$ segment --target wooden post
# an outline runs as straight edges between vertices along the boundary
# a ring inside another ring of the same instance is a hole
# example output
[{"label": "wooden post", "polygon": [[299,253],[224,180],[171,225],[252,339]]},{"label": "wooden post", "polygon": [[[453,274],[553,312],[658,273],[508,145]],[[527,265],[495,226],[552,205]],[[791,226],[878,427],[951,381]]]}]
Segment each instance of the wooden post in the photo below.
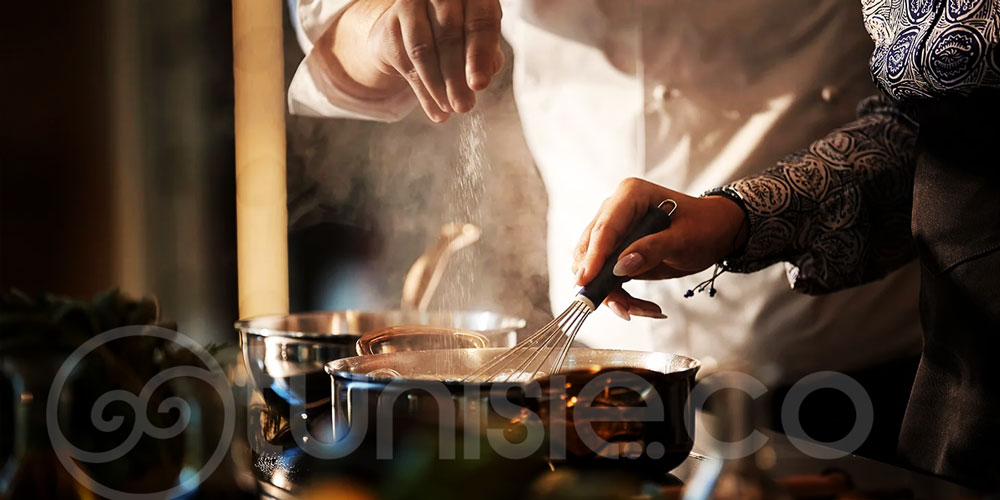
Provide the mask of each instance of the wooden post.
[{"label": "wooden post", "polygon": [[233,0],[233,34],[235,97],[235,149],[237,214],[239,314],[243,318],[265,314],[288,313],[288,274],[285,142],[285,101],[282,39],[282,10],[284,2],[277,0]]}]

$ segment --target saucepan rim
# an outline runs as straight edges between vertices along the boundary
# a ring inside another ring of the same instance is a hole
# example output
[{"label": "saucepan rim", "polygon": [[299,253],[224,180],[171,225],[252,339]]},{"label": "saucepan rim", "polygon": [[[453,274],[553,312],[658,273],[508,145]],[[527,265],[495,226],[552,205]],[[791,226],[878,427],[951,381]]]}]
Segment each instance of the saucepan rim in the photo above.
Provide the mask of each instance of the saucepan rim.
[{"label": "saucepan rim", "polygon": [[331,332],[311,331],[302,329],[290,330],[276,328],[271,325],[284,319],[295,317],[300,317],[345,316],[349,314],[355,314],[361,316],[385,316],[393,314],[408,314],[425,315],[431,318],[438,315],[449,316],[469,316],[483,315],[497,319],[498,326],[483,330],[474,330],[480,333],[488,333],[511,330],[516,330],[524,327],[526,323],[525,319],[485,310],[475,310],[412,312],[398,309],[384,310],[348,310],[331,311],[311,311],[286,314],[272,314],[256,316],[239,320],[234,323],[234,327],[242,333],[263,337],[309,338],[318,339],[336,337],[347,337],[356,338],[366,332]]},{"label": "saucepan rim", "polygon": [[[359,356],[346,357],[328,362],[324,366],[324,370],[332,377],[355,381],[386,382],[397,380],[403,380],[414,383],[426,382],[433,383],[444,383],[448,385],[490,385],[499,384],[496,382],[463,382],[456,380],[437,380],[422,378],[397,378],[385,376],[372,376],[367,373],[354,372],[337,368],[335,365],[346,363],[359,358],[369,359],[388,356],[400,356],[417,352],[440,352],[445,350],[435,351],[408,351]],[[580,347],[571,349],[571,351],[586,351],[613,354],[638,354],[643,355],[658,354],[683,361],[685,367],[679,370],[667,372],[652,370],[665,376],[678,377],[694,376],[701,367],[701,362],[696,359],[683,355],[653,351],[646,351],[611,349],[597,349]],[[446,351],[472,351],[495,350],[499,352],[510,348],[500,347],[478,348],[450,349]],[[601,368],[630,368],[626,365],[618,366],[612,365]],[[508,382],[503,385],[522,385],[517,382]]]}]

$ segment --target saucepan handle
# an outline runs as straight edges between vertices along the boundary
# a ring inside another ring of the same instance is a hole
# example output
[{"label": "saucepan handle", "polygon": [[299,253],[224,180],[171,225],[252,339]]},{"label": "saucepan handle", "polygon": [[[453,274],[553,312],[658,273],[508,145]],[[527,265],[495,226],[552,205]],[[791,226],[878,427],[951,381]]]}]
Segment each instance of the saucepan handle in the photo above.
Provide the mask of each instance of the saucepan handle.
[{"label": "saucepan handle", "polygon": [[626,277],[616,276],[612,272],[621,253],[634,242],[646,236],[668,229],[671,222],[671,216],[677,208],[677,203],[671,199],[666,199],[656,207],[651,207],[622,242],[615,249],[607,259],[596,277],[580,289],[577,295],[587,298],[595,308],[603,302],[611,292],[618,288],[630,278]]},{"label": "saucepan handle", "polygon": [[357,353],[362,356],[390,352],[413,351],[458,348],[482,348],[489,347],[490,343],[487,337],[479,333],[451,328],[427,326],[423,325],[396,325],[366,333],[357,341],[356,346]]}]

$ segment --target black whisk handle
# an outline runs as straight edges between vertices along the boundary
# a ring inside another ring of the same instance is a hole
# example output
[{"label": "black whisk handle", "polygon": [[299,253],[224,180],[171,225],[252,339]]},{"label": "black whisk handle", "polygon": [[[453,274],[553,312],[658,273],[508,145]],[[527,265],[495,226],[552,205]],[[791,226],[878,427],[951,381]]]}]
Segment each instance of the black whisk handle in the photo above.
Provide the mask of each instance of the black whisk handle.
[{"label": "black whisk handle", "polygon": [[657,207],[651,207],[623,241],[619,244],[607,259],[596,277],[590,282],[579,290],[577,295],[587,298],[595,308],[599,306],[613,290],[617,289],[630,278],[622,276],[614,276],[613,270],[621,253],[634,242],[646,236],[657,233],[670,227],[671,217],[677,205],[673,200],[666,200]]}]

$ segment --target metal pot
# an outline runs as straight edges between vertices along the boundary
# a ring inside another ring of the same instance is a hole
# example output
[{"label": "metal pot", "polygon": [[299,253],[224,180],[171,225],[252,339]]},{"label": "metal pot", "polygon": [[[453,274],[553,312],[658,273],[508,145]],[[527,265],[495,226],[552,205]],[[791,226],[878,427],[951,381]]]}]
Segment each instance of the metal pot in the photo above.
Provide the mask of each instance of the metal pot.
[{"label": "metal pot", "polygon": [[416,324],[455,328],[482,334],[493,347],[508,347],[515,343],[517,330],[525,325],[525,320],[490,312],[473,311],[453,312],[394,311],[349,311],[317,312],[263,316],[236,322],[235,327],[240,333],[240,341],[246,367],[255,389],[260,391],[269,406],[283,416],[288,416],[289,405],[302,406],[309,412],[326,408],[330,398],[330,381],[323,372],[324,365],[334,360],[359,354],[356,345],[362,334],[395,325]]},{"label": "metal pot", "polygon": [[[386,353],[340,359],[327,364],[326,371],[332,376],[334,436],[339,440],[359,439],[383,456],[392,450],[385,448],[419,432],[445,436],[459,434],[463,441],[450,450],[444,437],[440,442],[442,456],[456,455],[456,450],[468,450],[468,439],[486,442],[501,435],[511,439],[490,450],[506,457],[510,453],[541,454],[551,462],[564,462],[583,466],[618,464],[637,470],[661,474],[679,465],[689,454],[694,443],[687,425],[693,423],[693,411],[686,403],[700,363],[690,358],[662,353],[572,348],[561,372],[528,384],[506,383],[464,383],[460,378],[505,350],[495,348]],[[536,451],[527,450],[535,442]]]},{"label": "metal pot", "polygon": [[[237,322],[244,362],[250,382],[250,398],[247,403],[248,446],[251,452],[248,458],[252,472],[261,487],[269,490],[290,488],[297,482],[328,475],[328,461],[314,459],[298,448],[300,443],[294,439],[293,420],[304,423],[310,434],[321,442],[330,442],[332,431],[330,405],[331,383],[323,368],[330,361],[356,355],[361,335],[393,325],[422,323],[480,333],[475,340],[488,339],[490,344],[498,346],[514,345],[517,329],[524,327],[524,320],[489,312],[430,312],[384,311],[380,312],[336,311],[264,316]],[[404,336],[398,336],[387,341],[373,336],[365,348],[375,352],[414,347],[418,342]]]}]

